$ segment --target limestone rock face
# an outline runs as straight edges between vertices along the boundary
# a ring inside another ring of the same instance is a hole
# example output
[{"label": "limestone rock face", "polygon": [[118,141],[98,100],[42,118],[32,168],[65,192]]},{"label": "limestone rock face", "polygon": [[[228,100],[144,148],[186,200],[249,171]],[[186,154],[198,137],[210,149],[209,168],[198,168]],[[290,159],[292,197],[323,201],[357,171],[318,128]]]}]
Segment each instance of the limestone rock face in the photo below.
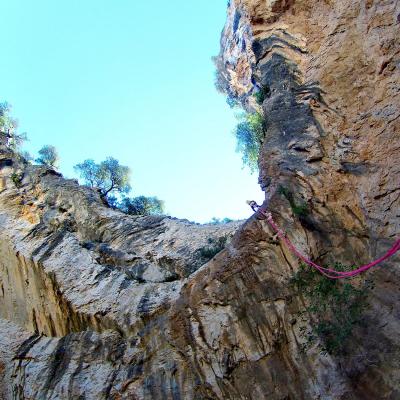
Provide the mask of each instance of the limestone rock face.
[{"label": "limestone rock face", "polygon": [[[368,293],[369,306],[360,325],[355,329],[344,354],[334,356],[322,352],[317,342],[305,351],[299,312],[305,303],[288,282],[298,268],[298,260],[278,241],[266,222],[252,217],[247,222],[222,225],[200,225],[165,217],[130,217],[104,206],[97,192],[65,179],[50,169],[26,165],[4,149],[0,153],[0,379],[0,397],[7,399],[311,399],[400,399],[400,368],[399,255],[367,273],[375,288]],[[230,0],[217,63],[220,88],[250,111],[263,111],[266,134],[259,158],[259,181],[266,194],[265,204],[296,246],[323,265],[338,261],[348,265],[365,263],[383,254],[400,234],[399,33],[400,4],[396,1],[304,0]],[[308,214],[297,216],[281,193],[283,187],[293,194],[294,201],[307,206]],[[266,93],[261,106],[257,104],[252,94],[261,89]],[[211,259],[210,252],[220,250],[226,241],[226,247]]]}]

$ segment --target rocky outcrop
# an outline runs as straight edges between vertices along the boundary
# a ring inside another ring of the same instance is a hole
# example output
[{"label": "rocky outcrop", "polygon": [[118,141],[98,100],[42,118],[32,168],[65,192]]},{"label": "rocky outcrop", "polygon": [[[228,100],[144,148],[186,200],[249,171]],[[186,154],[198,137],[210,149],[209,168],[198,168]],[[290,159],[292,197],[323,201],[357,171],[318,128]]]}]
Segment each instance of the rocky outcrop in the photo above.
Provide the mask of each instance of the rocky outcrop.
[{"label": "rocky outcrop", "polygon": [[[5,399],[397,399],[399,395],[399,255],[366,274],[375,287],[368,294],[368,307],[341,354],[325,354],[317,341],[305,350],[304,324],[309,324],[313,315],[298,316],[304,308],[304,298],[288,283],[298,268],[298,261],[276,238],[266,222],[253,217],[245,222],[219,226],[195,224],[165,217],[131,217],[106,207],[96,192],[63,178],[50,169],[26,165],[4,150],[0,158],[0,301],[0,391]],[[266,193],[265,204],[295,244],[319,263],[361,264],[384,253],[400,233],[400,174],[397,158],[400,147],[399,120],[399,5],[394,1],[230,0],[218,61],[220,87],[248,110],[261,110],[265,119],[265,137],[259,157],[259,183]],[[261,107],[253,96],[258,89],[265,93]],[[210,259],[210,247],[217,252],[227,237],[226,248]],[[302,204],[308,212],[296,213],[292,204]]]},{"label": "rocky outcrop", "polygon": [[84,330],[89,328],[101,331],[111,327],[117,331],[127,333],[131,331],[142,314],[150,314],[155,309],[166,306],[170,300],[177,297],[185,279],[205,262],[204,249],[231,237],[241,222],[219,225],[199,225],[162,216],[132,217],[111,209],[103,204],[98,193],[89,188],[79,186],[76,181],[66,180],[49,168],[20,164],[17,159],[4,157],[12,166],[2,168],[3,188],[1,194],[0,219],[2,228],[0,235],[1,295],[0,312],[2,316],[36,332],[52,336],[63,336],[71,332]]}]

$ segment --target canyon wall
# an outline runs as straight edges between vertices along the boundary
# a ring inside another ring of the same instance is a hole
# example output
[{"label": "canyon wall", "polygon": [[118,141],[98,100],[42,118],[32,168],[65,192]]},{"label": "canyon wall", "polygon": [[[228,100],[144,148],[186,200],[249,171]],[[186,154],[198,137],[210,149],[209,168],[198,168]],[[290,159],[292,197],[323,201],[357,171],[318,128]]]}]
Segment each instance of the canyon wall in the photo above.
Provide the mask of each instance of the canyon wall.
[{"label": "canyon wall", "polygon": [[[221,225],[201,225],[166,217],[132,217],[106,207],[96,191],[65,179],[49,168],[28,165],[3,147],[0,153],[0,397],[7,399],[277,399],[400,399],[400,326],[399,255],[354,281],[359,286],[367,278],[374,288],[367,291],[367,307],[340,355],[322,351],[318,340],[305,347],[304,328],[312,324],[312,315],[302,313],[306,299],[291,286],[291,279],[299,268],[298,260],[276,237],[266,222],[254,216],[245,221]],[[297,247],[321,264],[359,265],[384,254],[400,234],[400,129],[399,51],[400,3],[395,1],[305,0],[230,0],[217,61],[219,86],[229,97],[250,112],[258,111],[263,114],[265,135],[259,157],[259,182],[266,194],[264,204]],[[222,240],[227,246],[210,260],[202,250]],[[296,213],[292,202],[306,206],[307,213]],[[254,94],[261,89],[265,95],[259,105]],[[282,195],[290,192],[292,204]]]}]

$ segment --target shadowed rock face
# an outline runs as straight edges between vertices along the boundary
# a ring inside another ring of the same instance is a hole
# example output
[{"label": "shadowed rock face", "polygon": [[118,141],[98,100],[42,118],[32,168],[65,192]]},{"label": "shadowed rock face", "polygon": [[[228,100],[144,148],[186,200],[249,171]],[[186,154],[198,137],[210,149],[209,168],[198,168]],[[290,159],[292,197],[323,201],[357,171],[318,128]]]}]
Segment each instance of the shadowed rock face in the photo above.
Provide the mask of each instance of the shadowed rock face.
[{"label": "shadowed rock face", "polygon": [[[0,155],[0,339],[0,397],[11,399],[386,399],[399,399],[399,255],[367,274],[376,287],[368,295],[369,308],[339,357],[322,354],[317,343],[304,352],[299,314],[305,299],[296,295],[288,282],[298,268],[298,261],[275,237],[266,223],[255,219],[221,226],[200,225],[164,217],[130,217],[105,207],[97,193],[44,168],[25,165],[4,149]],[[266,194],[266,204],[297,247],[321,263],[361,264],[383,254],[400,234],[399,99],[399,6],[395,1],[230,0],[218,63],[226,92],[252,111],[258,107],[252,95],[257,88],[266,88],[263,104],[266,134],[259,158],[259,181]],[[307,204],[308,214],[296,216],[278,189],[284,187],[298,204]],[[225,237],[231,238],[224,249],[209,261],[201,250]],[[20,182],[11,179],[14,171],[23,176]]]}]

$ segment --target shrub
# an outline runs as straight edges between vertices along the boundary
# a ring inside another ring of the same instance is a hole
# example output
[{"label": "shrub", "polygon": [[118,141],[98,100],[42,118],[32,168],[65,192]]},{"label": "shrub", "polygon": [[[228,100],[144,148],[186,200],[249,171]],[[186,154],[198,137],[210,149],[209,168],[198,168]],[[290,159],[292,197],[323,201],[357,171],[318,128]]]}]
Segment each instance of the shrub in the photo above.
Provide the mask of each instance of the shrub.
[{"label": "shrub", "polygon": [[16,187],[19,188],[21,187],[21,185],[23,177],[23,173],[12,172],[14,173],[11,175],[11,179]]},{"label": "shrub", "polygon": [[234,221],[233,220],[229,218],[225,217],[226,218],[221,219],[214,217],[213,217],[209,223],[209,224],[216,225],[229,223]]},{"label": "shrub", "polygon": [[293,204],[292,203],[291,208],[294,214],[295,215],[299,217],[304,217],[308,215],[309,211],[307,204],[304,202],[300,203],[302,204]]},{"label": "shrub", "polygon": [[54,146],[50,145],[44,145],[39,151],[39,156],[35,161],[40,164],[45,165],[49,167],[56,168],[58,167],[59,157],[57,150]]},{"label": "shrub", "polygon": [[216,239],[210,238],[208,240],[208,245],[207,245],[203,247],[198,250],[200,257],[207,261],[208,261],[225,248],[228,238],[227,236],[222,236]]},{"label": "shrub", "polygon": [[270,90],[267,86],[263,86],[255,93],[254,93],[253,97],[254,97],[257,103],[257,104],[262,105],[265,99],[269,97],[270,95]]},{"label": "shrub", "polygon": [[164,213],[164,202],[156,197],[137,196],[139,197],[131,198],[127,197],[122,199],[122,201],[116,206],[121,210],[126,213],[132,215],[160,215]]},{"label": "shrub", "polygon": [[263,116],[259,113],[245,113],[238,117],[241,119],[234,132],[237,142],[236,151],[241,153],[243,164],[249,167],[252,173],[258,169],[258,160],[259,154],[264,138]]},{"label": "shrub", "polygon": [[[363,312],[367,305],[367,297],[366,290],[371,286],[366,280],[359,289],[349,282],[349,280],[344,281],[328,279],[317,271],[301,263],[299,271],[293,277],[290,282],[298,295],[303,296],[307,305],[300,313],[303,317],[303,322],[310,320],[311,324],[311,329],[307,329],[304,325],[301,329],[302,335],[306,338],[306,342],[302,349],[305,350],[313,344],[319,339],[322,352],[334,355],[339,355],[343,353],[346,345],[356,325],[360,324]],[[336,262],[333,268],[339,271],[345,271],[352,270],[354,267],[348,267]],[[307,314],[309,318],[304,318]]]},{"label": "shrub", "polygon": [[279,185],[278,192],[285,197],[288,201],[292,210],[293,214],[299,217],[304,217],[308,215],[309,213],[309,209],[307,203],[303,201],[300,204],[295,201],[293,193],[287,188]]}]

